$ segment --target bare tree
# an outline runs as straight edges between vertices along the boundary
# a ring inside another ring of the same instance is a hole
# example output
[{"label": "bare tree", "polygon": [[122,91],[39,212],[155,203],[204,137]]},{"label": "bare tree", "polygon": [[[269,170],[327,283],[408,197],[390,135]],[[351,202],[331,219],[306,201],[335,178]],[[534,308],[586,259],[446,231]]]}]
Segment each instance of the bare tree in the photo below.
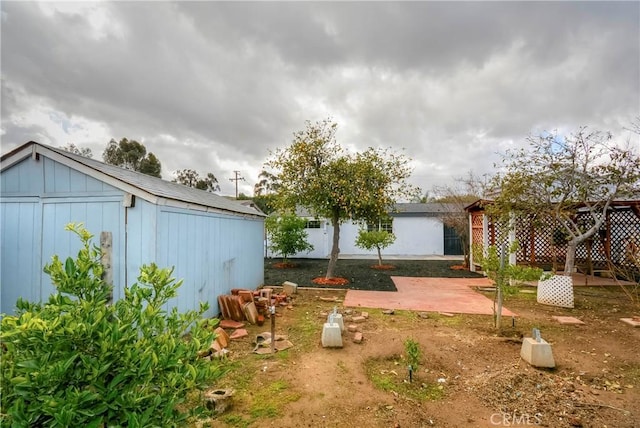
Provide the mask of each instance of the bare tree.
[{"label": "bare tree", "polygon": [[[508,151],[504,156],[504,172],[496,176],[494,182],[498,195],[490,209],[494,215],[502,217],[502,223],[507,224],[510,215],[528,214],[538,218],[554,218],[566,231],[567,249],[564,271],[567,276],[573,272],[577,246],[591,237],[600,229],[606,218],[606,214],[614,200],[637,197],[640,187],[640,157],[631,144],[614,144],[611,134],[580,127],[574,134],[567,136],[551,134],[528,138],[529,148],[515,151]],[[588,223],[579,221],[578,211],[590,218]]]},{"label": "bare tree", "polygon": [[486,187],[486,177],[481,177],[470,171],[465,176],[455,178],[453,184],[437,186],[433,186],[433,194],[437,195],[435,202],[442,204],[443,208],[438,216],[445,225],[453,229],[460,238],[464,257],[464,266],[469,268],[470,248],[469,223],[467,215],[465,213],[465,207],[479,199],[484,195]]}]

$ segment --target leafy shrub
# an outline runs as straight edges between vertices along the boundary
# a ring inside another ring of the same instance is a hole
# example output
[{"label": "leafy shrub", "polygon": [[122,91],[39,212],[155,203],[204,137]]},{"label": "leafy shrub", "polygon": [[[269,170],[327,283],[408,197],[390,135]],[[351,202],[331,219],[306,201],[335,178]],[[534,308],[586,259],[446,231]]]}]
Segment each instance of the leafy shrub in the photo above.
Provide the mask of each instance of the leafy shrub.
[{"label": "leafy shrub", "polygon": [[265,225],[270,242],[269,247],[275,254],[280,254],[284,261],[290,256],[303,251],[311,251],[315,248],[311,244],[307,242],[308,235],[305,229],[307,223],[306,219],[299,217],[294,214],[285,214],[280,216],[272,215],[266,218]]},{"label": "leafy shrub", "polygon": [[91,427],[114,426],[176,426],[189,415],[177,409],[189,391],[223,375],[221,367],[199,357],[197,353],[207,348],[215,337],[212,330],[216,323],[200,318],[208,306],[202,303],[199,310],[180,313],[175,308],[167,313],[165,309],[167,301],[175,296],[181,283],[172,277],[172,269],[162,269],[153,264],[141,268],[138,283],[126,288],[124,299],[110,303],[112,287],[101,280],[103,269],[100,263],[101,250],[91,243],[92,235],[80,225],[71,224],[66,228],[78,235],[83,245],[75,260],[70,257],[63,262],[56,255],[44,269],[57,289],[44,303],[33,303],[18,299],[16,316],[5,315],[1,322],[2,357],[0,361],[2,426],[76,426]]},{"label": "leafy shrub", "polygon": [[404,343],[407,360],[412,371],[417,371],[422,355],[422,353],[418,342],[410,338],[407,338]]},{"label": "leafy shrub", "polygon": [[381,250],[386,248],[395,242],[395,235],[384,230],[378,230],[368,231],[362,228],[359,232],[355,242],[356,246],[369,251],[375,249],[377,250],[378,264],[382,266],[382,261]]}]

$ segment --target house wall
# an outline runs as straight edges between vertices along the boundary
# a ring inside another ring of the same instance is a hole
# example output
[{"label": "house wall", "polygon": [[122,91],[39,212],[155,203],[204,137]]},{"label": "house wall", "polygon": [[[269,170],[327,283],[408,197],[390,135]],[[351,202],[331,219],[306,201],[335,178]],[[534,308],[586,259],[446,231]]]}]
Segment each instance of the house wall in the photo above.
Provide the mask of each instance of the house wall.
[{"label": "house wall", "polygon": [[[396,236],[396,241],[382,252],[383,260],[385,255],[397,257],[418,257],[444,254],[444,230],[442,222],[438,218],[422,216],[414,217],[395,217],[393,221],[393,231]],[[306,229],[308,236],[308,242],[314,246],[314,250],[309,253],[303,252],[296,254],[291,258],[326,258],[330,256],[333,232],[333,228],[327,221],[323,221],[323,227],[319,229]],[[377,251],[367,251],[357,247],[355,241],[361,226],[356,222],[346,222],[340,226],[340,240],[339,247],[341,256],[361,256],[368,257],[377,256]],[[267,253],[268,257],[275,257],[269,249]]]},{"label": "house wall", "polygon": [[112,260],[115,299],[122,297],[125,284],[133,284],[137,279],[141,265],[154,262],[161,267],[175,267],[174,277],[184,280],[176,298],[169,302],[167,309],[175,306],[181,311],[198,308],[200,300],[209,302],[208,316],[218,315],[217,295],[228,293],[231,288],[255,288],[263,283],[263,219],[161,206],[136,197],[134,207],[123,207],[125,192],[42,156],[40,161],[28,158],[3,171],[1,175],[1,241],[0,261],[1,313],[13,313],[16,300],[20,297],[34,301],[45,300],[54,289],[48,277],[41,269],[56,254],[63,259],[69,256],[75,257],[80,247],[80,239],[63,228],[70,222],[83,222],[86,228],[95,235],[93,242],[99,246],[100,231],[112,231]]}]

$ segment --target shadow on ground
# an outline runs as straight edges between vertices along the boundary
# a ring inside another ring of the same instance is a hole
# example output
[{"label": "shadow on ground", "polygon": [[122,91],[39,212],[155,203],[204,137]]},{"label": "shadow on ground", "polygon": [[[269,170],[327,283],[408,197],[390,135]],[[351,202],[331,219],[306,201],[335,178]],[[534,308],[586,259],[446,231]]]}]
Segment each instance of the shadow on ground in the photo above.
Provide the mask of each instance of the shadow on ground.
[{"label": "shadow on ground", "polygon": [[456,265],[461,261],[449,260],[395,260],[383,261],[387,264],[393,265],[395,269],[385,270],[371,268],[377,264],[377,260],[357,259],[339,259],[333,276],[349,279],[349,284],[340,287],[318,285],[312,282],[313,278],[325,276],[328,264],[328,259],[292,259],[288,260],[296,267],[288,268],[281,268],[274,266],[282,261],[281,259],[265,258],[264,285],[269,286],[279,286],[286,280],[295,283],[302,287],[334,288],[360,290],[391,291],[397,290],[390,276],[423,277],[474,278],[482,277],[482,275],[466,270],[455,270],[450,267]]}]

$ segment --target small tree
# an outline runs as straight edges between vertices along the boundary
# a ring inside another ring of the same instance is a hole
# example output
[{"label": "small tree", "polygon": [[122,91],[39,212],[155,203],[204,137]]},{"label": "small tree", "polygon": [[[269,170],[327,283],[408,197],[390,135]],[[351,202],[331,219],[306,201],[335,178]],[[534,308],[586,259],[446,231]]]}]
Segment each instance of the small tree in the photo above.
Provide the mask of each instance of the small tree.
[{"label": "small tree", "polygon": [[266,218],[265,224],[269,241],[269,248],[276,254],[280,254],[285,263],[288,257],[302,251],[310,252],[314,248],[311,244],[307,242],[308,235],[305,230],[307,221],[303,218],[299,217],[294,214],[286,214],[279,216],[272,215]]},{"label": "small tree", "polygon": [[495,326],[499,331],[501,328],[501,319],[503,302],[505,295],[515,294],[518,290],[516,286],[518,281],[530,281],[543,279],[543,270],[539,268],[535,268],[517,265],[506,264],[507,252],[512,253],[517,250],[517,243],[514,243],[512,247],[507,250],[504,245],[500,250],[494,246],[488,246],[486,255],[482,260],[482,268],[485,273],[494,283],[496,290],[494,297],[494,306]]},{"label": "small tree", "polygon": [[125,289],[124,297],[111,305],[112,286],[102,281],[101,250],[91,244],[92,235],[79,225],[70,225],[66,228],[80,236],[82,247],[75,260],[70,257],[63,261],[56,257],[43,269],[51,278],[56,290],[45,303],[34,303],[18,300],[16,316],[3,315],[1,326],[1,416],[2,426],[67,426],[72,427],[141,426],[179,426],[188,415],[178,408],[191,390],[208,385],[223,374],[221,366],[199,357],[199,353],[207,350],[215,336],[212,328],[216,324],[200,318],[208,306],[202,303],[199,310],[180,313],[175,308],[167,313],[166,306],[168,300],[176,296],[181,283],[171,276],[172,270],[159,268],[153,264],[141,268],[137,283]]},{"label": "small tree", "polygon": [[299,207],[307,208],[315,217],[330,219],[333,230],[331,252],[325,278],[331,278],[338,260],[339,252],[340,224],[348,220],[375,220],[388,214],[398,198],[412,199],[416,190],[406,182],[410,175],[409,160],[401,155],[371,148],[361,153],[347,154],[337,143],[335,137],[337,124],[327,120],[314,124],[307,122],[306,129],[294,134],[294,141],[287,149],[277,151],[267,163],[275,172],[279,205],[284,209],[294,211]]},{"label": "small tree", "polygon": [[382,266],[382,261],[381,250],[386,248],[392,244],[396,238],[394,234],[383,230],[376,230],[368,231],[364,228],[359,230],[355,243],[358,247],[369,251],[377,249],[378,265]]},{"label": "small tree", "polygon": [[[611,134],[588,130],[584,126],[575,133],[567,137],[554,134],[547,134],[537,137],[530,137],[528,150],[508,151],[504,157],[504,172],[495,177],[494,187],[498,194],[493,204],[488,207],[491,214],[501,219],[502,223],[507,224],[510,216],[528,215],[541,220],[552,218],[566,231],[567,247],[564,275],[571,275],[574,269],[577,246],[591,237],[600,229],[614,200],[637,197],[640,187],[640,155],[628,145],[613,144]],[[578,209],[588,216],[589,222],[585,224],[579,221]]]}]

